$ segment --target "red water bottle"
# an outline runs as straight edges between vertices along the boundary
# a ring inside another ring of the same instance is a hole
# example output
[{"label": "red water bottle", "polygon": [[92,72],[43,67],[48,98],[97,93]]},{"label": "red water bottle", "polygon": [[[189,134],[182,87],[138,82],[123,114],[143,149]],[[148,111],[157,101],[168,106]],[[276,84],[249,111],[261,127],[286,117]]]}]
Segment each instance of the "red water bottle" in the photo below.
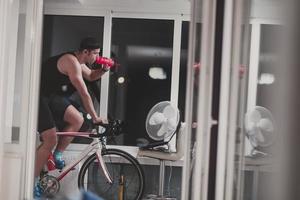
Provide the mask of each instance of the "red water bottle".
[{"label": "red water bottle", "polygon": [[109,58],[103,57],[98,56],[96,59],[95,63],[108,66],[109,68],[113,66],[114,65],[114,61],[113,60]]},{"label": "red water bottle", "polygon": [[51,171],[56,169],[54,158],[52,153],[50,153],[49,157],[48,155],[47,165],[48,171]]}]

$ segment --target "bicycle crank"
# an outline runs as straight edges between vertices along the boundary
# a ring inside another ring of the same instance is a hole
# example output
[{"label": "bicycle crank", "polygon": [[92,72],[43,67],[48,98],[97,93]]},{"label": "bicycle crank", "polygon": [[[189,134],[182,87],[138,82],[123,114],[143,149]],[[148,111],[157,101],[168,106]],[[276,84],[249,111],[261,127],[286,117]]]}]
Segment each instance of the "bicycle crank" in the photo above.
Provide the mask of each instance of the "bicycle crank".
[{"label": "bicycle crank", "polygon": [[47,197],[54,197],[58,192],[60,188],[60,184],[56,177],[49,175],[44,175],[40,180],[40,184],[44,192],[44,194],[43,195]]}]

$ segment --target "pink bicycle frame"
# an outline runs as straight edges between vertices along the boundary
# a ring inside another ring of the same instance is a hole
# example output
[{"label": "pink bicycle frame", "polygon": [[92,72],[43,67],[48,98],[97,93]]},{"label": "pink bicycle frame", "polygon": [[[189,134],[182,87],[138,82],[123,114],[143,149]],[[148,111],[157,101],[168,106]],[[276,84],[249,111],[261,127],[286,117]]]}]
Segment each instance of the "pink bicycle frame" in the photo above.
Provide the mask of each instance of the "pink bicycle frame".
[{"label": "pink bicycle frame", "polygon": [[[108,171],[105,163],[102,156],[102,151],[103,147],[101,143],[98,138],[93,138],[93,142],[88,145],[81,153],[76,159],[76,160],[69,164],[63,168],[61,173],[57,178],[58,182],[59,181],[65,177],[79,162],[88,157],[88,156],[92,151],[92,153],[96,153],[97,159],[99,163],[99,165],[105,177],[109,183],[112,183],[112,179]],[[75,136],[86,137],[91,138],[88,136],[92,133],[86,132],[57,132],[57,135],[62,136]]]}]

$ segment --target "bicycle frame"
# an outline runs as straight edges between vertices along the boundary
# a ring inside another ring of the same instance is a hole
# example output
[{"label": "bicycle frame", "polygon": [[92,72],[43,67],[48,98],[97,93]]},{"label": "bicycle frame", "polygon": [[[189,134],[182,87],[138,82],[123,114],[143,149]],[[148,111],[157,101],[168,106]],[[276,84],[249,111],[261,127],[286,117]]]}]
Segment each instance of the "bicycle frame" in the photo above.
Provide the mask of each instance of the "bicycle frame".
[{"label": "bicycle frame", "polygon": [[[81,153],[75,160],[63,168],[59,176],[55,178],[59,181],[65,177],[77,164],[86,158],[87,158],[90,153],[96,153],[97,158],[99,162],[99,166],[101,169],[107,180],[110,184],[112,183],[112,179],[108,171],[105,163],[102,156],[102,151],[105,147],[102,143],[99,138],[93,138],[93,140]],[[57,132],[58,137],[59,136],[70,136],[74,137],[75,136],[85,137],[92,138],[88,136],[92,133],[86,132]]]}]

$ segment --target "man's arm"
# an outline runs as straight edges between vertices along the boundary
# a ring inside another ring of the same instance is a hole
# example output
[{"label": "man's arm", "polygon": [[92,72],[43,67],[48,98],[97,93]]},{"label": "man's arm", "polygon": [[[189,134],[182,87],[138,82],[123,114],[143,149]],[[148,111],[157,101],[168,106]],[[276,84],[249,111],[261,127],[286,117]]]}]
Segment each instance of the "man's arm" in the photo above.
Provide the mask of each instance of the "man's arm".
[{"label": "man's arm", "polygon": [[102,75],[106,72],[103,68],[92,70],[89,68],[84,64],[81,65],[82,71],[82,73],[84,78],[89,81],[94,81],[100,79]]},{"label": "man's arm", "polygon": [[85,109],[91,116],[94,122],[98,122],[99,121],[99,117],[98,117],[96,112],[95,111],[92,100],[85,84],[82,77],[82,71],[80,63],[74,58],[70,56],[69,56],[61,58],[58,63],[60,70],[62,70],[69,78],[71,82],[78,92],[82,101],[83,105]]}]

